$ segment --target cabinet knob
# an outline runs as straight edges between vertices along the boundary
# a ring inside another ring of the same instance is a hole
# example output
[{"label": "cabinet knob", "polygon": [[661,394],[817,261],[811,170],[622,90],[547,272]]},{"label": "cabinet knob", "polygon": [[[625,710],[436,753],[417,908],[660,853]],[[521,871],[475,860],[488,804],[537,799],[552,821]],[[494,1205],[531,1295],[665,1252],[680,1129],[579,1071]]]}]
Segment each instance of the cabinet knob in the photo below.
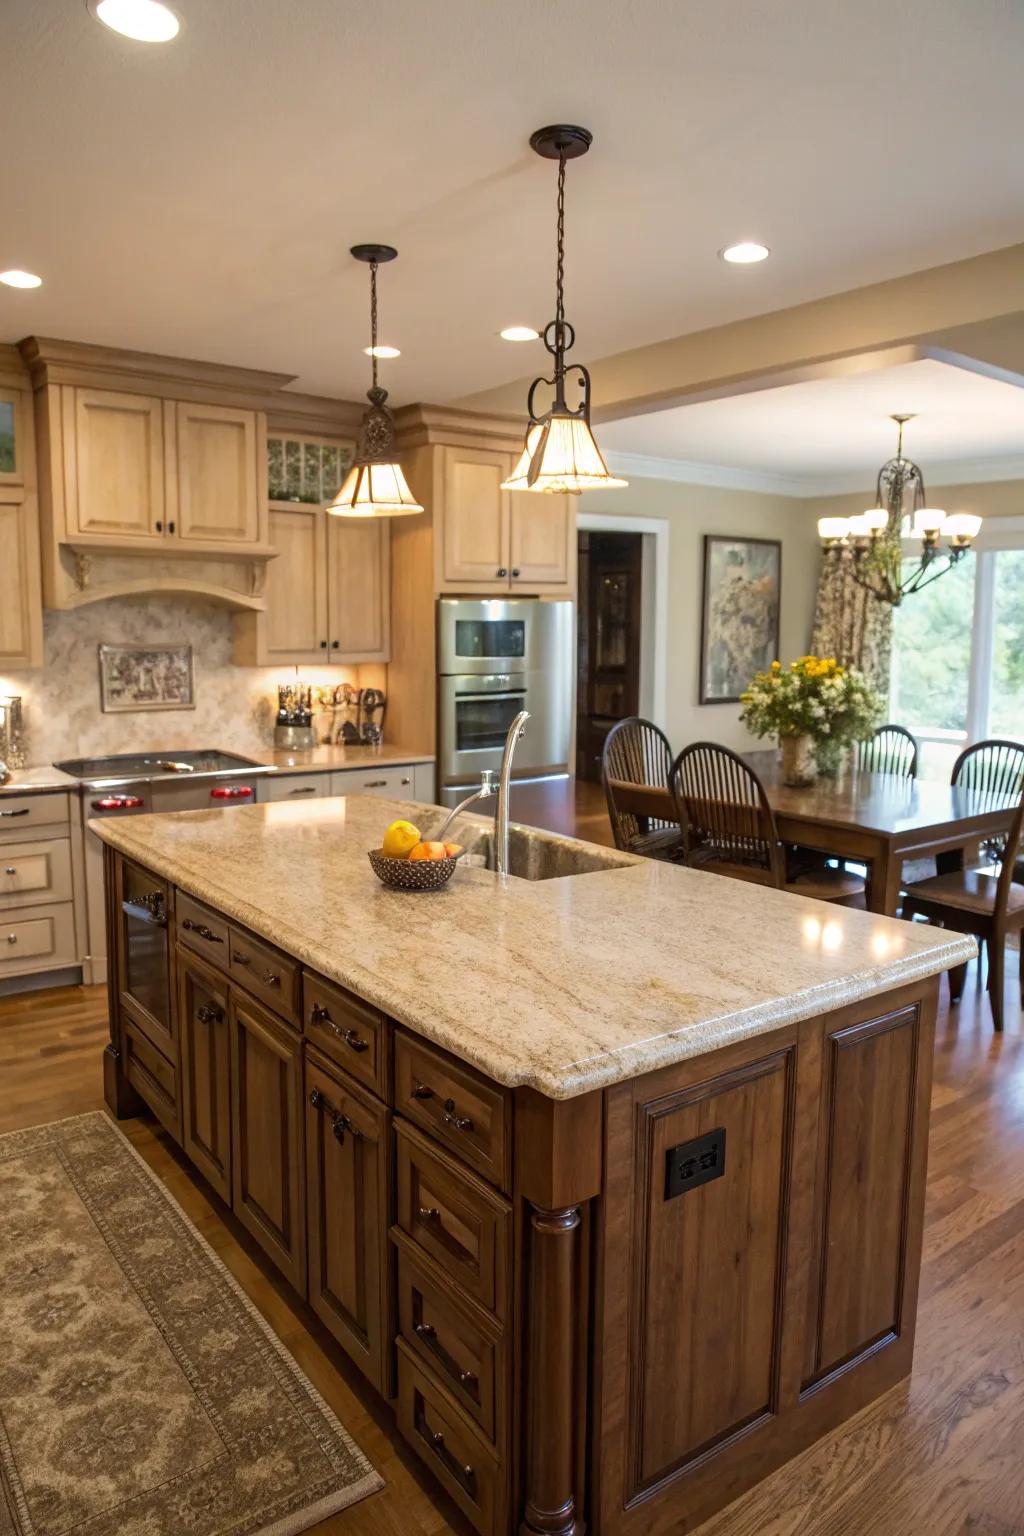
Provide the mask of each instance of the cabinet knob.
[{"label": "cabinet knob", "polygon": [[340,642],[336,639],[331,642],[331,649],[336,650],[340,648]]},{"label": "cabinet knob", "polygon": [[505,578],[508,574],[508,570],[504,567],[499,567],[495,575],[499,578]]},{"label": "cabinet knob", "polygon": [[172,536],[175,532],[175,523],[172,519],[168,524],[168,531]]},{"label": "cabinet knob", "polygon": [[5,866],[5,874],[11,876],[15,875],[17,872],[16,866]]},{"label": "cabinet knob", "polygon": [[512,578],[518,578],[520,575],[520,568],[512,568],[511,572]]},{"label": "cabinet knob", "polygon": [[320,641],[320,649],[327,649],[328,641],[325,639]]},{"label": "cabinet knob", "polygon": [[14,933],[9,933],[7,936],[7,943],[12,946],[18,942],[18,936]]},{"label": "cabinet knob", "polygon": [[159,533],[163,533],[163,524],[162,520],[157,520],[155,524],[156,531]]}]

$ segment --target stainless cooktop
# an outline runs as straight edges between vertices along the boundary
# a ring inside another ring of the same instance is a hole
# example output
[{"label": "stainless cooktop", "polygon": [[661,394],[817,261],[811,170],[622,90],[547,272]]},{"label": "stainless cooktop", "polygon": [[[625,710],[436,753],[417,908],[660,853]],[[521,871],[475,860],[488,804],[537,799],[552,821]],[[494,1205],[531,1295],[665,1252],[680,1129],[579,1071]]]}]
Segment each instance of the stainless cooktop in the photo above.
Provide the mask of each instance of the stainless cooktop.
[{"label": "stainless cooktop", "polygon": [[242,755],[210,749],[195,751],[169,751],[165,753],[112,755],[107,757],[71,759],[55,763],[55,767],[88,785],[107,784],[114,780],[122,782],[163,780],[178,777],[185,779],[211,774],[221,775],[235,773],[247,774],[274,772],[271,768],[256,763]]}]

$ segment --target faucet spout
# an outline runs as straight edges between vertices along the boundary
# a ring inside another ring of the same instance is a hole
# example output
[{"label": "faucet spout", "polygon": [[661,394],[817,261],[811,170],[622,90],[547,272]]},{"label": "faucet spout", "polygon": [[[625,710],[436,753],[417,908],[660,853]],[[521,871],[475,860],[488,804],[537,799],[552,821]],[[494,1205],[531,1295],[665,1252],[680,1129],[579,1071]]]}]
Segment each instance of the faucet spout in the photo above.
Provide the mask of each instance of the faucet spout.
[{"label": "faucet spout", "polygon": [[518,742],[525,734],[525,726],[530,717],[529,711],[522,710],[515,717],[506,736],[499,778],[497,805],[495,813],[495,864],[498,875],[504,876],[509,873],[509,822],[508,811],[511,776],[515,749]]}]

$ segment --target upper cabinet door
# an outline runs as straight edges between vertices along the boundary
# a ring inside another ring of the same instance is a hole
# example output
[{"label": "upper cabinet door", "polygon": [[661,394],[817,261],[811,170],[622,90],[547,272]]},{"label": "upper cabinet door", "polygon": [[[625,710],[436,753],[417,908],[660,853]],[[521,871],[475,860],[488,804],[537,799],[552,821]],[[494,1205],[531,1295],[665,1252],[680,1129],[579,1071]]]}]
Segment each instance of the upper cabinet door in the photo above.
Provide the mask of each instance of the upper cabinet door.
[{"label": "upper cabinet door", "polygon": [[257,472],[258,439],[257,416],[253,411],[210,405],[177,402],[173,408],[176,445],[173,468],[177,479],[175,533],[186,542],[229,544],[257,544],[260,531],[260,503]]},{"label": "upper cabinet door", "polygon": [[165,520],[165,503],[162,400],[148,396],[80,388],[74,390],[74,422],[66,421],[71,391],[64,390],[65,418],[64,428],[66,511],[69,535],[106,535],[120,540],[161,539]]},{"label": "upper cabinet door", "polygon": [[38,537],[34,504],[18,501],[0,505],[0,670],[18,667],[38,667],[43,665],[43,642]]},{"label": "upper cabinet door", "polygon": [[510,458],[505,454],[494,450],[447,447],[443,449],[443,489],[439,534],[442,542],[441,585],[483,592],[509,590],[509,540],[510,496],[500,485],[510,472]]},{"label": "upper cabinet door", "polygon": [[390,520],[386,518],[354,519],[325,514],[327,523],[326,537],[327,545],[329,635],[329,660],[336,662],[387,660],[389,653]]},{"label": "upper cabinet door", "polygon": [[572,587],[576,520],[575,515],[575,496],[519,492],[511,495],[510,575],[513,587],[527,591]]},{"label": "upper cabinet door", "polygon": [[293,509],[272,508],[269,517],[269,538],[279,555],[268,563],[266,582],[266,609],[263,625],[261,665],[324,663],[329,648],[325,530],[325,514],[319,507],[297,506]]}]

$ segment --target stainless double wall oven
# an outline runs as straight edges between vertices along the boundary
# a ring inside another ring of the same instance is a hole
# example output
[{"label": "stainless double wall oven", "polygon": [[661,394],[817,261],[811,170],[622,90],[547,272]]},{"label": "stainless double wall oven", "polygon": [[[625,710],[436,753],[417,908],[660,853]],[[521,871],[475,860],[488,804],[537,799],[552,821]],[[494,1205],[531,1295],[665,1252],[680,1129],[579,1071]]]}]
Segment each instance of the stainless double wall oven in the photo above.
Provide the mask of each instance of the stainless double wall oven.
[{"label": "stainless double wall oven", "polygon": [[535,599],[451,599],[438,602],[439,714],[439,794],[443,804],[453,805],[468,788],[479,784],[481,769],[499,769],[507,730],[521,708],[532,716],[515,758],[515,778],[531,778],[568,773],[573,701],[573,603]]}]

